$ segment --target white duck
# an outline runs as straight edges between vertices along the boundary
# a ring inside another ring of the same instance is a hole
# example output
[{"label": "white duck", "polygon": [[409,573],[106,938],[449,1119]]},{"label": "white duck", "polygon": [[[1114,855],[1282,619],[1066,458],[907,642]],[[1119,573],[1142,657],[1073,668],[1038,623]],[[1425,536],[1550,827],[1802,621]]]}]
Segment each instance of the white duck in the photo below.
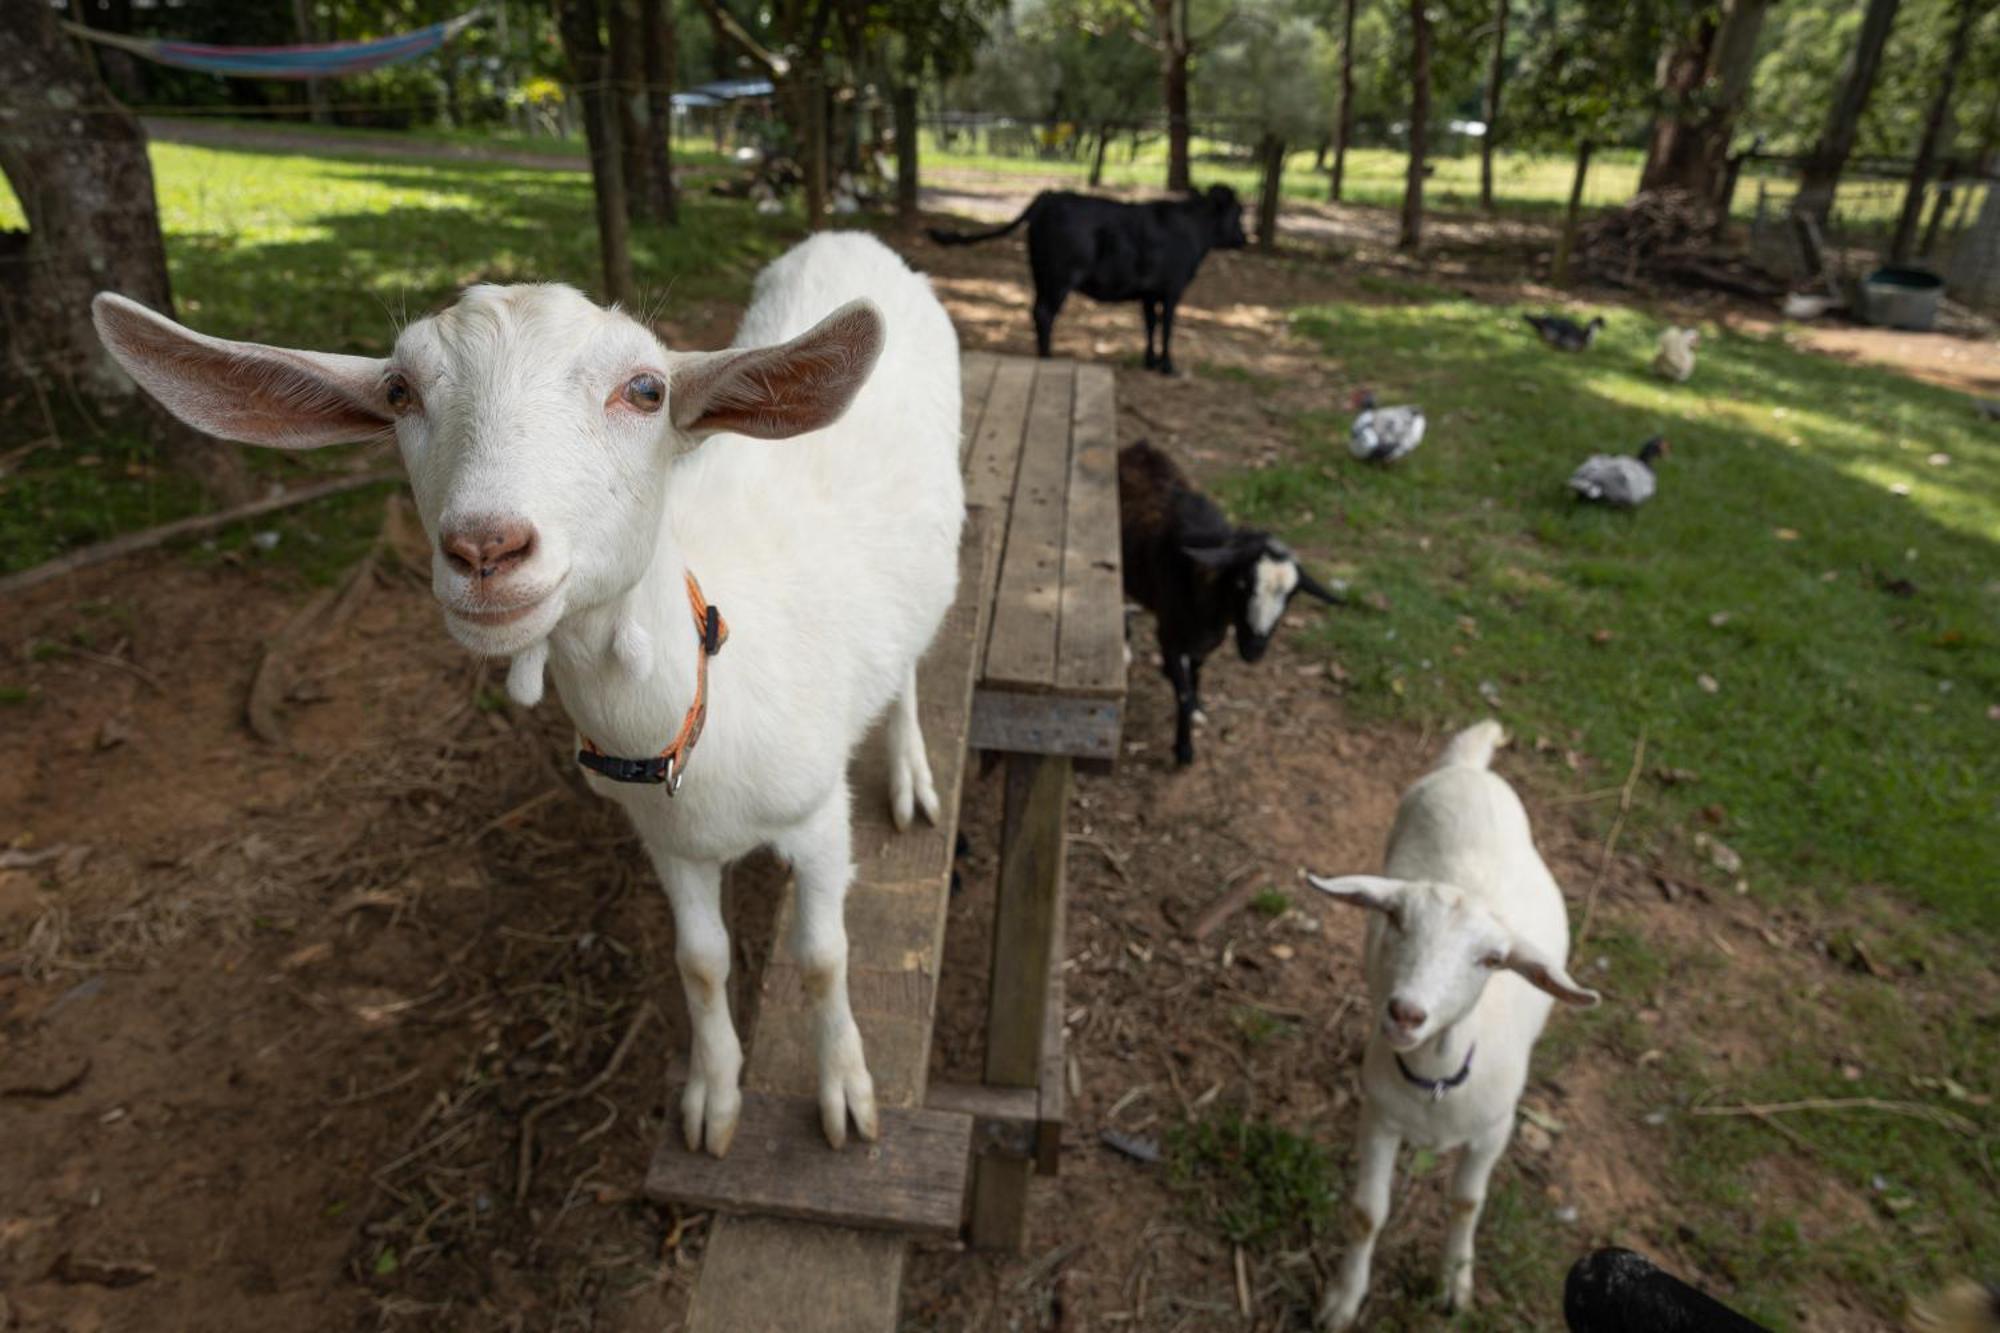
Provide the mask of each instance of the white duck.
[{"label": "white duck", "polygon": [[1350,405],[1359,410],[1351,428],[1350,451],[1355,458],[1379,464],[1393,463],[1406,457],[1418,447],[1424,437],[1426,422],[1423,410],[1413,405],[1378,407],[1372,391],[1364,390],[1356,394]]},{"label": "white duck", "polygon": [[1636,508],[1652,496],[1657,486],[1653,464],[1668,452],[1668,442],[1657,434],[1643,444],[1636,456],[1593,455],[1577,468],[1569,479],[1568,486],[1582,500],[1626,508]]},{"label": "white duck", "polygon": [[1678,383],[1686,383],[1695,371],[1695,352],[1700,336],[1695,328],[1669,327],[1660,334],[1653,368],[1656,374]]}]

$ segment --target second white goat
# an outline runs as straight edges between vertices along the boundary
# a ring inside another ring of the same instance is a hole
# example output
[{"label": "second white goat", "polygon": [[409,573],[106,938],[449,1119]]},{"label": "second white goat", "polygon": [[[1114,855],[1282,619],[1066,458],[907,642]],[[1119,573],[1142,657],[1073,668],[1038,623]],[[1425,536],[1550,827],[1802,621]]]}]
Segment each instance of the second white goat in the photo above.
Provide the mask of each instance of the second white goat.
[{"label": "second white goat", "polygon": [[1452,739],[1435,767],[1403,795],[1390,839],[1384,876],[1307,877],[1313,885],[1341,901],[1369,910],[1364,964],[1375,1025],[1363,1057],[1363,1092],[1350,1242],[1318,1313],[1323,1327],[1351,1328],[1367,1292],[1373,1248],[1385,1221],[1396,1154],[1403,1139],[1434,1149],[1464,1148],[1451,1181],[1442,1286],[1446,1308],[1463,1308],[1472,1300],[1473,1239],[1491,1173],[1509,1140],[1534,1045],[1555,1000],[1588,1007],[1600,999],[1566,972],[1569,932],[1562,893],[1535,849],[1526,812],[1510,785],[1488,770],[1494,749],[1506,739],[1499,723],[1487,719]]},{"label": "second white goat", "polygon": [[533,701],[548,668],[582,736],[591,785],[627,809],[670,897],[693,1040],[682,1122],[689,1148],[726,1153],[739,1123],[741,1051],[726,1001],[730,951],[720,907],[722,865],[768,844],[795,867],[798,911],[791,945],[812,998],[820,1112],[828,1141],[842,1147],[850,1117],[865,1139],[877,1137],[875,1094],[848,999],[844,897],[853,874],[847,769],[851,750],[886,708],[892,811],[898,827],[938,806],[918,720],[916,665],[953,599],[964,498],[959,474],[960,388],[956,334],[928,282],[865,233],[814,237],[763,271],[733,349],[704,355],[670,351],[643,325],[564,286],[471,287],[451,308],[407,327],[387,359],[305,352],[206,338],[116,295],[99,295],[93,309],[103,341],[143,386],[190,424],[224,438],[290,449],[395,434],[433,552],[432,585],[450,633],[477,654],[514,658],[509,691]]}]

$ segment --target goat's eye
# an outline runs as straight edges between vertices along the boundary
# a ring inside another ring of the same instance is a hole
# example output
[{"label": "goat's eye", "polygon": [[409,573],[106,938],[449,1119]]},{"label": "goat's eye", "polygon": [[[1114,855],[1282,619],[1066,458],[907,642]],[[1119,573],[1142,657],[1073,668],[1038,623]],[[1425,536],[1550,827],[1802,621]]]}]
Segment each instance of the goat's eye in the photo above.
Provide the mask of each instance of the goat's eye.
[{"label": "goat's eye", "polygon": [[657,412],[663,404],[665,396],[665,384],[659,376],[651,373],[642,373],[631,378],[623,388],[623,398],[630,405],[643,412]]},{"label": "goat's eye", "polygon": [[1500,969],[1506,961],[1504,955],[1496,952],[1487,954],[1480,959],[1481,966],[1491,969]]},{"label": "goat's eye", "polygon": [[404,376],[399,373],[390,375],[386,383],[384,392],[387,406],[398,415],[404,414],[416,405],[415,395]]}]

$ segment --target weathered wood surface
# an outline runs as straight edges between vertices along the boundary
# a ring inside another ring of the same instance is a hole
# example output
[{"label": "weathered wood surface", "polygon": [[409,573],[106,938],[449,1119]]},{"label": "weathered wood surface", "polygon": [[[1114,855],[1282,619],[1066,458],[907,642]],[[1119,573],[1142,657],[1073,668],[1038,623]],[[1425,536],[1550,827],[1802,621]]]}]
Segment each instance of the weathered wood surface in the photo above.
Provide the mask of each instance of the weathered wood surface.
[{"label": "weathered wood surface", "polygon": [[[846,907],[852,1001],[881,1108],[922,1112],[951,867],[967,748],[971,691],[989,603],[987,590],[998,526],[984,510],[973,510],[961,548],[958,598],[918,672],[923,725],[941,808],[940,824],[897,834],[890,825],[880,732],[863,741],[855,774],[854,845],[857,873]],[[690,1333],[734,1333],[753,1328],[808,1328],[826,1333],[882,1333],[895,1327],[907,1234],[859,1231],[845,1226],[724,1213],[715,1220],[688,1316]],[[746,1119],[753,1100],[814,1096],[817,1081],[808,1002],[794,970],[780,953],[765,970],[744,1073]],[[693,1199],[689,1176],[707,1168],[691,1161],[677,1135],[668,1136],[648,1178],[655,1197],[721,1204],[720,1198]],[[751,1175],[752,1150],[769,1146],[748,1138],[748,1119],[729,1158],[717,1165],[725,1174]],[[796,910],[789,887],[775,923],[774,941],[787,939]],[[910,1117],[884,1115],[884,1138],[908,1130]],[[844,1157],[865,1161],[871,1148],[851,1135]],[[800,1146],[834,1158],[816,1128]],[[969,1117],[949,1117],[970,1136]]]},{"label": "weathered wood surface", "polygon": [[655,1155],[647,1192],[695,1206],[859,1227],[947,1237],[957,1234],[962,1217],[973,1122],[971,1115],[927,1109],[882,1108],[880,1141],[871,1144],[851,1139],[846,1151],[831,1152],[824,1138],[817,1099],[749,1094],[744,1098],[742,1116],[730,1158],[720,1159],[668,1142]]},{"label": "weathered wood surface", "polygon": [[[999,886],[996,898],[984,1078],[991,1085],[1033,1088],[1041,1083],[1049,1004],[1059,974],[1067,804],[1072,774],[1068,758],[1016,754],[1008,756]],[[1019,1251],[1025,1242],[1027,1185],[1035,1160],[988,1151],[976,1163],[971,1237],[976,1245]]]},{"label": "weathered wood surface", "polygon": [[1116,439],[1113,374],[1109,368],[1060,360],[1034,361],[967,353],[964,374],[969,442],[966,462],[968,502],[994,506],[1004,526],[992,617],[980,674],[980,695],[1051,696],[1051,718],[1043,720],[1030,702],[1011,708],[1016,723],[1007,735],[989,735],[976,724],[973,741],[980,748],[1021,749],[1010,741],[1029,736],[1027,751],[1105,758],[1116,753],[1116,727],[1080,729],[1053,716],[1061,704],[1085,700],[1106,704],[1113,720],[1120,714],[1125,690],[1121,572],[1116,489]]}]

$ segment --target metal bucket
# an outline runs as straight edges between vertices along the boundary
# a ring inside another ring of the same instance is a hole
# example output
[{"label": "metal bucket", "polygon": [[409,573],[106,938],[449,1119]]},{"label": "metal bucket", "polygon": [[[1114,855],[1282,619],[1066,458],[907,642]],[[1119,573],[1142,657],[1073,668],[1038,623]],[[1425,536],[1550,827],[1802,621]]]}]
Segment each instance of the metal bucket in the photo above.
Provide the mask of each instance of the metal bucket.
[{"label": "metal bucket", "polygon": [[1861,283],[1859,304],[1862,318],[1871,325],[1926,331],[1934,327],[1944,288],[1944,280],[1934,273],[1914,268],[1884,267],[1869,274]]}]

